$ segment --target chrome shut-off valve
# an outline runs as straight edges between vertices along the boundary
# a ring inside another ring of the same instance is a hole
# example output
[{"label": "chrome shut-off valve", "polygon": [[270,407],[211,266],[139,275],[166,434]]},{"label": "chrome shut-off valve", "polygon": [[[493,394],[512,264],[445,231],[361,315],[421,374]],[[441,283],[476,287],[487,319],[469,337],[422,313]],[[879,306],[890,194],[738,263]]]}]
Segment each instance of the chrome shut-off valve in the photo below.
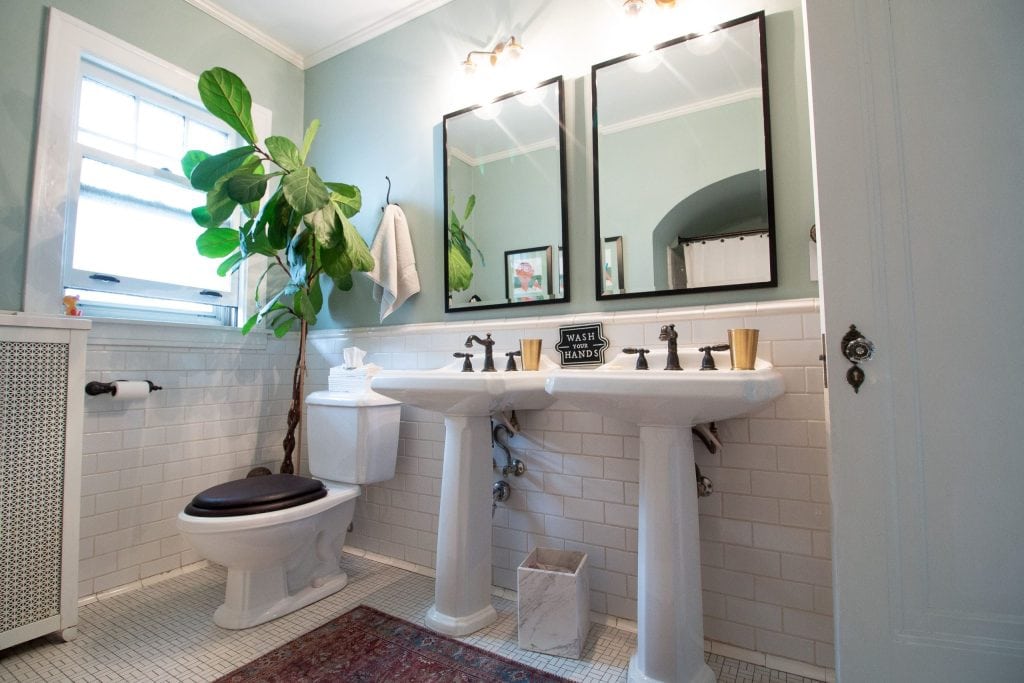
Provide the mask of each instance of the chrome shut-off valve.
[{"label": "chrome shut-off valve", "polygon": [[697,492],[698,497],[709,497],[713,492],[713,483],[711,479],[705,476],[703,476],[698,466],[695,465]]}]

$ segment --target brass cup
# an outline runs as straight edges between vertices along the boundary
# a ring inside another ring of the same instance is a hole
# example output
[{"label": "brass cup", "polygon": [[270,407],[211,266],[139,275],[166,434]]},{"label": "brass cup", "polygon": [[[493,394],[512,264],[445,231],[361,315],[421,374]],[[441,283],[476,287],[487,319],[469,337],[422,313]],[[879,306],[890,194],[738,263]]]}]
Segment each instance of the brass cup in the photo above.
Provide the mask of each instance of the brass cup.
[{"label": "brass cup", "polygon": [[535,371],[539,369],[542,343],[542,339],[520,339],[520,347],[523,370],[530,371]]},{"label": "brass cup", "polygon": [[748,329],[738,328],[728,330],[731,363],[734,370],[753,370],[756,362],[759,329]]}]

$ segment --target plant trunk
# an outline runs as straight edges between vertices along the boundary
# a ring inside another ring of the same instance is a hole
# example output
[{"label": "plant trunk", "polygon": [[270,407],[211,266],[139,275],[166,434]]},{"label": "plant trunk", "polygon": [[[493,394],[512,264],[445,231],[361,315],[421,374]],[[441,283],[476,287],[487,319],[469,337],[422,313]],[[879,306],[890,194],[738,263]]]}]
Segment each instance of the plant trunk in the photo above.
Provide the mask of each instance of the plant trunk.
[{"label": "plant trunk", "polygon": [[284,458],[279,472],[291,474],[300,472],[299,454],[295,453],[293,463],[293,454],[296,448],[296,434],[302,418],[303,394],[304,379],[306,371],[306,344],[308,333],[308,323],[304,320],[300,320],[300,328],[299,349],[293,375],[293,382],[292,399],[287,418],[287,432],[283,442],[284,452]]}]

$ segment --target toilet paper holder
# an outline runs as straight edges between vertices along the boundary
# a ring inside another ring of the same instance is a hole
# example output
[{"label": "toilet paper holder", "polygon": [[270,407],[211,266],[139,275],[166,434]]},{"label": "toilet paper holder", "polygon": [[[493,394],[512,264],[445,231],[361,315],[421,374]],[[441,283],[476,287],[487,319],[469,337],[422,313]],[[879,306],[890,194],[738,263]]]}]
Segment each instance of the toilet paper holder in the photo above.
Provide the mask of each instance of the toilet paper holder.
[{"label": "toilet paper holder", "polygon": [[[116,395],[116,386],[118,381],[128,381],[126,380],[119,380],[111,382],[107,382],[91,381],[86,384],[85,389],[86,394],[92,396],[96,396],[104,394]],[[142,380],[148,384],[150,392],[162,390],[162,387],[157,385],[151,381],[147,380]]]}]

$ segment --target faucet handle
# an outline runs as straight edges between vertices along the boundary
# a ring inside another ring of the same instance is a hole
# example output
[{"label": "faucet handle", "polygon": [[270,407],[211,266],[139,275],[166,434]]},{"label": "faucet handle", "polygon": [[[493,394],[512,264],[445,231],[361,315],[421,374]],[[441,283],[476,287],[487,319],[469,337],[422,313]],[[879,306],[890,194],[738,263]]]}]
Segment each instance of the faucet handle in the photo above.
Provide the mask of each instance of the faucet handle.
[{"label": "faucet handle", "polygon": [[650,352],[650,350],[645,348],[627,347],[623,348],[623,352],[629,354],[637,354],[638,358],[636,364],[635,369],[640,370],[645,370],[649,369],[646,358],[646,354]]},{"label": "faucet handle", "polygon": [[473,354],[471,353],[454,352],[452,357],[460,358],[464,358],[463,366],[461,372],[473,372],[472,360]]},{"label": "faucet handle", "polygon": [[711,354],[712,351],[719,352],[729,350],[730,348],[729,344],[720,344],[716,345],[709,345],[698,348],[699,351],[704,353],[700,370],[704,371],[711,370],[717,370],[714,360]]},{"label": "faucet handle", "polygon": [[514,351],[510,351],[505,353],[508,359],[505,371],[517,371],[515,357],[521,356],[521,350],[516,350]]}]

